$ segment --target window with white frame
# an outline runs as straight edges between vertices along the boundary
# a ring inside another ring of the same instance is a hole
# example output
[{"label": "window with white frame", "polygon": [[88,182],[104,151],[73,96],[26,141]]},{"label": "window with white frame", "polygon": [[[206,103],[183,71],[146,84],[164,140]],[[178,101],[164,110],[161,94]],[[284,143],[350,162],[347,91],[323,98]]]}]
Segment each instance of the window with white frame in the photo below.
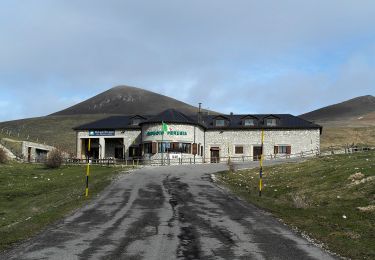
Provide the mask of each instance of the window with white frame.
[{"label": "window with white frame", "polygon": [[266,123],[266,126],[276,126],[277,124],[277,120],[274,118],[267,118],[265,123]]},{"label": "window with white frame", "polygon": [[215,122],[215,126],[218,127],[224,127],[225,125],[225,120],[223,119],[216,119]]},{"label": "window with white frame", "polygon": [[245,126],[254,126],[255,124],[255,120],[251,118],[247,118],[249,119],[244,119],[243,124]]}]

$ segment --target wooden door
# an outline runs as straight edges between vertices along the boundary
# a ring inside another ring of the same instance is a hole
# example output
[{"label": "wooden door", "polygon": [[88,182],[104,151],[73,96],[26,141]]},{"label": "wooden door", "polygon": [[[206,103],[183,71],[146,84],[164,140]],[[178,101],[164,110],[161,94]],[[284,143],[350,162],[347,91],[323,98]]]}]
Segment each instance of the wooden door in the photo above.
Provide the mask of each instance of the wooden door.
[{"label": "wooden door", "polygon": [[218,163],[220,160],[220,151],[218,147],[214,147],[210,149],[211,155],[211,163]]},{"label": "wooden door", "polygon": [[262,147],[260,146],[254,146],[253,149],[253,160],[260,160],[260,159],[262,152]]}]

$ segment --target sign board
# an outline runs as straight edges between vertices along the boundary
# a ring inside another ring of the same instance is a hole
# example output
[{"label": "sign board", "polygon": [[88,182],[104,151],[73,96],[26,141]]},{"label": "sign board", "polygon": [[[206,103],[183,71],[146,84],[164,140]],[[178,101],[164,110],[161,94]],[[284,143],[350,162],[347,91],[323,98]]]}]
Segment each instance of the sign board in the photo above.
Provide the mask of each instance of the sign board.
[{"label": "sign board", "polygon": [[175,153],[170,153],[169,156],[170,159],[181,159],[181,154]]},{"label": "sign board", "polygon": [[[187,133],[186,131],[167,131],[166,134],[169,135],[180,135],[184,136],[188,134]],[[166,133],[162,131],[148,131],[150,132],[146,132],[147,137],[148,136],[152,136],[163,135]]]},{"label": "sign board", "polygon": [[115,131],[113,130],[90,130],[89,132],[89,136],[113,136],[115,135]]}]

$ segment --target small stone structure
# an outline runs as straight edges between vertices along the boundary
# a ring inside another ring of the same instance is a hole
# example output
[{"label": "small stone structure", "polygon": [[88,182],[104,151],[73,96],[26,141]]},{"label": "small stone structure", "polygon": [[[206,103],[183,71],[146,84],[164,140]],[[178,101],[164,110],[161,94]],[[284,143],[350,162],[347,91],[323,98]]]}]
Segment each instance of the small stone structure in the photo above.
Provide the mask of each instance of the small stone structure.
[{"label": "small stone structure", "polygon": [[25,141],[23,141],[22,144],[22,152],[23,160],[29,162],[39,162],[44,161],[48,154],[48,152],[54,149],[54,147],[48,145],[37,143]]}]

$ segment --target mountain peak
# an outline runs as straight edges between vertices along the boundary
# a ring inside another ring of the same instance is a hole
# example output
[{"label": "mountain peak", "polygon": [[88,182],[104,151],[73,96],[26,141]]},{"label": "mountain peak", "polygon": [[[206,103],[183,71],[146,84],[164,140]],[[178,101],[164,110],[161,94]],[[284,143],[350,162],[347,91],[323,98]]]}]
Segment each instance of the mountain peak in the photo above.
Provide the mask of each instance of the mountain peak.
[{"label": "mountain peak", "polygon": [[366,96],[361,96],[354,98],[335,104],[318,109],[311,112],[300,115],[300,117],[310,121],[331,121],[347,119],[354,117],[362,116],[370,113],[375,112],[375,97],[371,95],[364,95]]},{"label": "mountain peak", "polygon": [[115,114],[132,115],[136,114],[151,115],[157,114],[169,108],[173,108],[187,114],[194,114],[197,112],[198,108],[188,104],[166,96],[140,88],[124,85],[120,85],[111,88],[93,97],[73,106],[57,112],[51,115],[67,115],[90,114]]}]

